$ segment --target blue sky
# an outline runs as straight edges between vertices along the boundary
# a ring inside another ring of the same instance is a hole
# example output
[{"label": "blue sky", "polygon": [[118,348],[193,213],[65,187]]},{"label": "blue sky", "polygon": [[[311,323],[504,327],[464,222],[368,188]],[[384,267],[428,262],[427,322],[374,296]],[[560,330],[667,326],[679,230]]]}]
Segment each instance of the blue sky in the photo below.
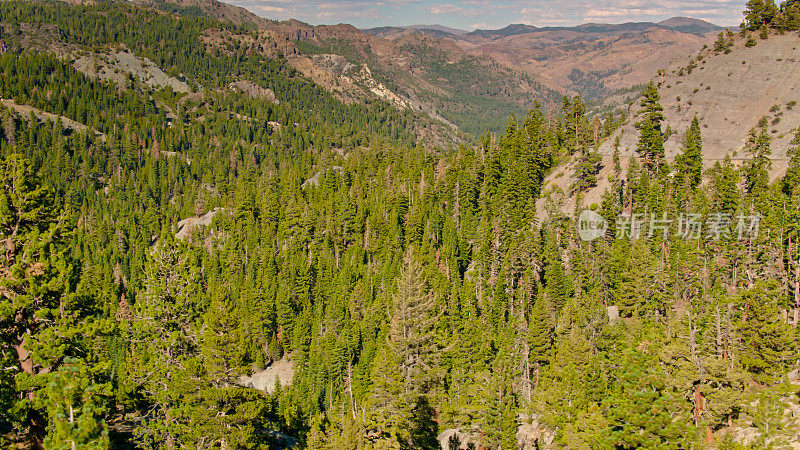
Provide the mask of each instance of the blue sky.
[{"label": "blue sky", "polygon": [[746,0],[671,0],[657,1],[635,0],[511,0],[499,1],[477,0],[407,0],[368,2],[360,0],[222,0],[229,3],[242,6],[263,17],[280,20],[294,18],[313,24],[349,23],[361,28],[389,25],[439,24],[462,29],[472,30],[478,28],[501,28],[512,23],[523,23],[538,26],[567,26],[590,22],[619,23],[630,21],[657,21],[676,16],[686,16],[703,19],[725,26],[739,25]]}]

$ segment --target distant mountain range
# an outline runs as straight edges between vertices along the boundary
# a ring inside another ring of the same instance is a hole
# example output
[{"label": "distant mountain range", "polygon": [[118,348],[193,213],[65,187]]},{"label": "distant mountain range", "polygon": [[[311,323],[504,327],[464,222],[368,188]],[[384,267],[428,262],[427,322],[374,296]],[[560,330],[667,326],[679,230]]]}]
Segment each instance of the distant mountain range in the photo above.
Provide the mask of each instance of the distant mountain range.
[{"label": "distant mountain range", "polygon": [[684,17],[675,17],[661,22],[632,22],[620,24],[602,24],[592,23],[569,27],[539,27],[523,24],[512,24],[500,29],[450,33],[442,27],[427,26],[374,28],[363,31],[377,37],[394,40],[413,34],[423,34],[431,38],[450,41],[470,55],[488,56],[515,71],[527,74],[551,89],[560,93],[579,94],[590,99],[597,99],[620,89],[627,89],[645,82],[653,76],[657,70],[676,58],[693,53],[712,40],[723,27],[701,20]]},{"label": "distant mountain range", "polygon": [[607,24],[589,23],[571,27],[540,27],[524,24],[512,24],[500,29],[477,29],[473,31],[462,30],[440,25],[385,26],[362,30],[379,37],[383,37],[404,31],[415,30],[425,33],[434,32],[431,37],[441,37],[447,35],[458,36],[462,39],[469,40],[474,37],[489,38],[497,38],[541,31],[549,31],[572,30],[580,32],[595,33],[641,32],[656,27],[661,27],[669,30],[698,35],[705,35],[711,32],[721,31],[725,28],[703,20],[684,17],[674,17],[657,23],[651,22],[629,22],[621,24]]},{"label": "distant mountain range", "polygon": [[242,8],[210,0],[131,0],[137,3],[178,14],[200,14],[237,23],[248,23],[270,36],[270,46],[261,48],[266,55],[284,55],[296,69],[345,101],[364,101],[370,98],[380,98],[400,107],[425,112],[433,118],[459,129],[474,134],[502,129],[509,114],[522,115],[536,103],[556,106],[563,94],[579,94],[589,100],[598,99],[616,91],[634,88],[646,82],[671,61],[694,53],[712,42],[722,27],[701,20],[679,17],[657,23],[587,24],[571,27],[538,27],[522,24],[513,24],[498,30],[466,31],[440,25],[423,24],[400,27],[390,26],[361,30],[345,24],[312,26],[296,20],[279,22],[259,17]]}]

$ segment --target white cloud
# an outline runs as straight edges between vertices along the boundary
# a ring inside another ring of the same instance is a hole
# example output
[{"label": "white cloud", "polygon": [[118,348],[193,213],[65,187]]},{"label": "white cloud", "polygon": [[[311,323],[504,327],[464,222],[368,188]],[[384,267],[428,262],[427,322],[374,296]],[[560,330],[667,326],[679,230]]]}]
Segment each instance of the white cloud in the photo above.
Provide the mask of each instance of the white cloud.
[{"label": "white cloud", "polygon": [[249,9],[257,14],[280,20],[294,18],[313,23],[352,23],[358,26],[402,25],[437,22],[443,25],[464,28],[500,28],[512,23],[525,23],[538,26],[575,25],[591,21],[617,23],[632,21],[657,21],[676,16],[686,16],[710,20],[723,25],[739,23],[746,0],[507,0],[402,0],[392,1],[384,0],[373,2],[362,0],[225,0]]},{"label": "white cloud", "polygon": [[480,15],[481,11],[477,8],[472,7],[466,8],[452,4],[442,4],[438,5],[435,5],[428,8],[431,14],[440,15],[457,15],[463,17],[476,17]]}]

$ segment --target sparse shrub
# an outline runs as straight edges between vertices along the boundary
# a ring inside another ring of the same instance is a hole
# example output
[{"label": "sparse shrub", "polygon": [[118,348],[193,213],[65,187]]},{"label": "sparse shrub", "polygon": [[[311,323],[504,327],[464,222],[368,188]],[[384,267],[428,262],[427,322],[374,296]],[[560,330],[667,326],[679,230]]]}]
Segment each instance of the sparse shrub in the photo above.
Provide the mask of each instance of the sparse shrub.
[{"label": "sparse shrub", "polygon": [[705,90],[711,90],[711,86],[706,86]]},{"label": "sparse shrub", "polygon": [[727,42],[726,40],[723,32],[718,33],[718,39],[715,41],[714,46],[714,50],[716,54],[725,50],[727,46]]},{"label": "sparse shrub", "polygon": [[780,123],[781,119],[780,117],[775,117],[771,122],[772,125],[776,125]]},{"label": "sparse shrub", "polygon": [[794,106],[798,105],[797,104],[797,101],[791,101],[786,104],[786,109],[788,110],[792,110]]},{"label": "sparse shrub", "polygon": [[746,47],[752,47],[756,45],[757,43],[755,39],[754,40],[752,36],[749,36],[747,41],[745,44]]},{"label": "sparse shrub", "polygon": [[695,94],[699,92],[699,88],[695,88],[693,91],[693,94]]},{"label": "sparse shrub", "polygon": [[780,106],[776,104],[774,104],[770,109],[769,111],[773,113],[778,111],[780,110]]}]

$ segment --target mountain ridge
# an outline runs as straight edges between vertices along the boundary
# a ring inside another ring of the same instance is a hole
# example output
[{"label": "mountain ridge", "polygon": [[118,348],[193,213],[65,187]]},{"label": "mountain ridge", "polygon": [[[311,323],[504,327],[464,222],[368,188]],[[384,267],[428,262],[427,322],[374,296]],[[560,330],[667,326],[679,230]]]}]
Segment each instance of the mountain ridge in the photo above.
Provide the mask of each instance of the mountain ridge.
[{"label": "mountain ridge", "polygon": [[246,9],[212,0],[132,0],[137,4],[174,14],[203,14],[221,20],[252,27],[269,36],[271,47],[263,49],[269,56],[284,56],[295,69],[346,102],[362,102],[374,97],[385,100],[400,108],[423,112],[447,125],[475,135],[488,131],[502,131],[508,114],[522,115],[536,103],[555,106],[560,96],[579,94],[592,101],[620,89],[628,89],[646,81],[660,68],[682,54],[692,53],[711,41],[713,31],[701,36],[699,31],[720,29],[715,25],[696,19],[674,17],[659,24],[648,22],[631,22],[620,24],[583,24],[576,27],[538,27],[522,24],[512,24],[500,30],[478,30],[467,32],[436,24],[383,27],[361,30],[349,24],[311,25],[297,20],[273,21],[256,15]]}]

